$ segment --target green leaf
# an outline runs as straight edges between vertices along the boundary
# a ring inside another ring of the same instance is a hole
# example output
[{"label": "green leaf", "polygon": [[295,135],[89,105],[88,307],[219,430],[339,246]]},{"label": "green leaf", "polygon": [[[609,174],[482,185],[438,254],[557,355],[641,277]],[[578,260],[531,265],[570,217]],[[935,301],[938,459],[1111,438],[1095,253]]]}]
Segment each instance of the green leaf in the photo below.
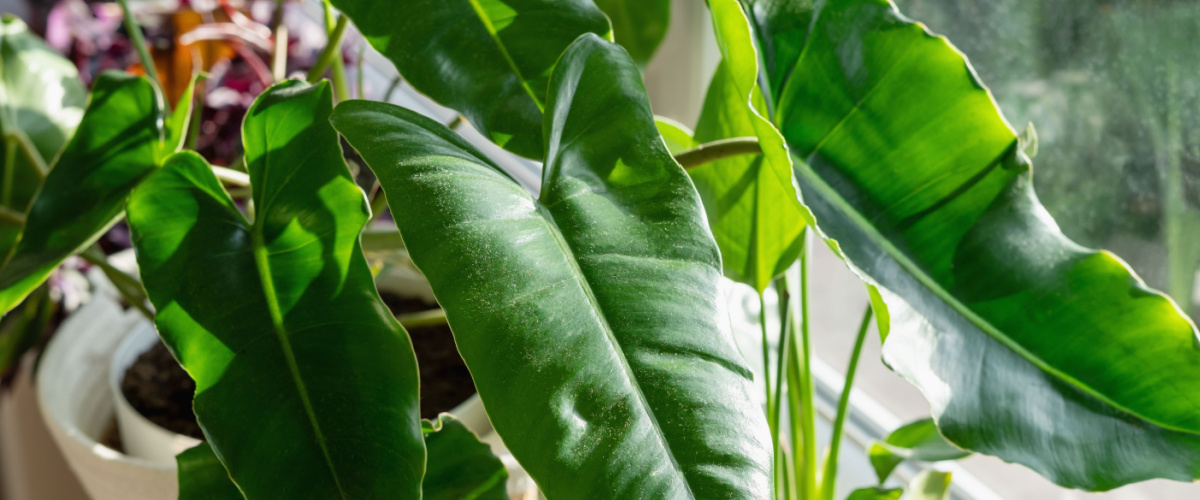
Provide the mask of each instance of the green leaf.
[{"label": "green leaf", "polygon": [[755,287],[760,293],[777,277],[796,261],[802,249],[802,233],[811,215],[799,201],[792,178],[792,166],[787,146],[780,134],[766,117],[762,94],[758,86],[758,60],[749,25],[736,0],[711,0],[709,3],[718,42],[724,58],[717,68],[707,94],[695,137],[697,144],[735,137],[756,136],[765,154],[727,158],[692,169],[690,173],[704,201],[710,225],[721,251],[726,273],[731,278]]},{"label": "green leaf", "polygon": [[873,443],[868,452],[870,461],[876,472],[880,484],[884,483],[895,467],[907,459],[924,462],[934,462],[961,459],[971,454],[958,448],[945,440],[939,433],[933,419],[921,419],[905,425],[892,432],[884,441]]},{"label": "green leaf", "polygon": [[919,473],[910,482],[900,500],[947,500],[950,490],[951,474],[934,470],[928,469]]},{"label": "green leaf", "polygon": [[[16,213],[24,213],[40,186],[45,173],[40,171],[38,163],[29,161],[13,140],[14,134],[23,134],[44,164],[51,162],[79,124],[86,98],[86,91],[73,64],[49,47],[18,18],[5,14],[0,20],[0,132],[10,140],[0,142],[0,167],[6,168],[0,178],[0,204]],[[22,227],[18,220],[0,223],[0,254],[6,255],[17,241]],[[10,154],[13,162],[10,168],[5,165]],[[11,145],[15,151],[7,150]]]},{"label": "green leaf", "polygon": [[904,491],[898,488],[894,489],[888,489],[877,487],[868,487],[855,490],[845,500],[899,500]]},{"label": "green leaf", "polygon": [[669,151],[673,156],[697,146],[693,138],[694,132],[684,125],[676,121],[669,118],[655,115],[655,124],[657,129],[661,135]]},{"label": "green leaf", "polygon": [[860,276],[876,287],[889,310],[890,333],[884,346],[884,361],[924,391],[942,434],[956,446],[1024,464],[1060,485],[1098,491],[1156,477],[1184,480],[1200,477],[1200,358],[1195,327],[1168,298],[1151,290],[1113,254],[1083,248],[1066,238],[1035,197],[1030,164],[1017,138],[963,56],[947,42],[901,16],[887,0],[833,0],[815,9],[760,0],[752,7],[775,90],[776,120],[798,160],[794,168],[806,201],[825,234]]},{"label": "green leaf", "polygon": [[378,175],[412,259],[430,281],[498,433],[549,498],[589,495],[594,498],[768,498],[771,494],[771,445],[764,414],[752,398],[751,374],[734,345],[725,320],[718,316],[720,258],[690,180],[671,156],[657,132],[638,69],[621,48],[587,34],[566,50],[553,74],[546,116],[546,157],[541,194],[537,199],[458,135],[413,111],[382,103],[352,100],[339,106],[332,121]]},{"label": "green leaf", "polygon": [[489,446],[479,441],[478,437],[451,414],[441,414],[436,422],[422,420],[422,427],[428,452],[427,467],[423,482],[423,500],[508,500],[506,489],[508,474],[502,462],[492,452]]},{"label": "green leaf", "polygon": [[247,113],[242,131],[256,216],[247,222],[203,159],[192,152],[177,153],[134,191],[129,203],[129,219],[144,285],[158,312],[156,324],[168,347],[196,382],[194,413],[215,451],[247,498],[419,498],[425,451],[418,416],[418,371],[410,342],[378,296],[357,238],[370,213],[343,160],[336,133],[327,123],[333,100],[328,82],[313,86],[290,80],[273,87],[259,97]]},{"label": "green leaf", "polygon": [[562,51],[580,35],[588,32],[607,36],[610,32],[609,22],[591,0],[418,0],[403,2],[391,0],[331,0],[332,4],[349,16],[370,44],[394,63],[401,74],[413,87],[439,103],[462,113],[476,129],[504,148],[523,156],[539,159],[542,155],[542,116],[550,73]]},{"label": "green leaf", "polygon": [[0,126],[6,132],[21,131],[28,137],[44,160],[50,162],[74,132],[82,116],[87,94],[73,63],[60,55],[47,45],[18,18],[6,13],[0,20]]},{"label": "green leaf", "polygon": [[670,22],[670,0],[595,0],[595,4],[607,15],[611,22],[614,40],[624,48],[638,65],[644,67],[650,60],[665,36]]},{"label": "green leaf", "polygon": [[95,81],[89,103],[76,133],[64,148],[30,208],[23,234],[0,271],[0,311],[7,312],[43,281],[66,258],[88,247],[121,217],[128,194],[144,177],[155,169],[162,150],[164,106],[160,91],[147,79],[109,71],[100,75]]},{"label": "green leaf", "polygon": [[226,469],[214,453],[209,443],[203,442],[179,454],[176,458],[178,471],[179,495],[179,500],[242,500],[244,496],[230,478]]},{"label": "green leaf", "polygon": [[192,78],[166,122],[164,145],[161,155],[160,161],[171,154],[184,149],[192,117],[194,102],[194,94],[196,86],[208,77],[202,73],[197,73]]}]

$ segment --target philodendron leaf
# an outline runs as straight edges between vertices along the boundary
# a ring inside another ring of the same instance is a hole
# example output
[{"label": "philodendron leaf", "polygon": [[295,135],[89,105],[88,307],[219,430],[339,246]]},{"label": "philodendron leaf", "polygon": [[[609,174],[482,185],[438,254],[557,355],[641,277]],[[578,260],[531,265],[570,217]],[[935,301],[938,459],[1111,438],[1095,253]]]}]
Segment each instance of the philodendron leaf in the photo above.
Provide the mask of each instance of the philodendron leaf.
[{"label": "philodendron leaf", "polygon": [[179,489],[178,500],[243,500],[244,496],[230,478],[227,471],[207,442],[203,442],[179,454],[176,458]]},{"label": "philodendron leaf", "polygon": [[399,2],[392,0],[331,0],[332,4],[349,16],[371,45],[392,61],[408,83],[434,100],[463,114],[476,129],[507,150],[531,158],[542,157],[542,111],[545,105],[548,79],[555,62],[566,47],[580,35],[589,32],[607,36],[610,32],[609,22],[591,0],[418,0]]},{"label": "philodendron leaf", "polygon": [[796,261],[803,247],[801,236],[811,216],[798,199],[792,176],[792,166],[787,146],[779,132],[765,116],[763,97],[758,85],[758,58],[751,35],[750,27],[737,0],[710,0],[709,4],[718,41],[724,58],[717,68],[707,94],[695,137],[697,143],[744,136],[756,136],[764,153],[760,155],[731,157],[692,169],[690,173],[704,201],[710,225],[721,251],[726,273],[733,279],[753,286],[761,293],[770,283]]},{"label": "philodendron leaf", "polygon": [[489,446],[479,441],[478,437],[452,415],[442,413],[436,421],[423,420],[422,425],[427,451],[427,467],[423,482],[423,500],[508,500],[506,489],[508,474],[502,462],[492,452]]},{"label": "philodendron leaf", "polygon": [[946,500],[950,492],[951,474],[930,469],[926,469],[917,474],[909,483],[899,500]]},{"label": "philodendron leaf", "polygon": [[194,412],[215,452],[247,498],[419,498],[425,451],[418,416],[418,373],[411,343],[378,296],[357,238],[369,215],[366,201],[343,161],[337,135],[327,122],[333,102],[328,83],[311,86],[294,80],[275,85],[259,97],[248,112],[242,129],[256,216],[246,221],[202,157],[188,151],[174,155],[136,190],[129,200],[129,219],[144,285],[157,311],[156,325],[168,347],[196,382]]},{"label": "philodendron leaf", "polygon": [[566,51],[553,72],[546,116],[546,157],[541,195],[537,199],[469,144],[444,126],[400,107],[365,101],[347,101],[334,113],[333,122],[378,174],[414,262],[429,280],[443,308],[493,424],[516,457],[549,498],[768,498],[771,494],[771,443],[763,413],[752,398],[751,376],[718,312],[720,259],[692,184],[658,136],[637,67],[617,45],[585,34]]},{"label": "philodendron leaf", "polygon": [[644,67],[650,60],[665,36],[670,22],[670,0],[595,0],[595,4],[607,15],[611,22],[614,40],[625,48],[635,62]]},{"label": "philodendron leaf", "polygon": [[890,331],[883,349],[885,362],[924,391],[942,434],[957,446],[1024,464],[1060,485],[1098,491],[1154,477],[1188,480],[1200,477],[1200,361],[1196,328],[1169,299],[1150,289],[1113,254],[1083,248],[1065,237],[1035,197],[1030,164],[1017,138],[962,55],[946,41],[900,15],[887,0],[832,0],[813,7],[760,0],[752,5],[772,80],[777,123],[797,156],[794,168],[806,201],[826,235],[860,276],[876,286],[890,313]]},{"label": "philodendron leaf", "polygon": [[847,500],[899,500],[903,493],[903,489],[896,488],[892,489],[877,487],[868,487],[855,490],[845,498]]},{"label": "philodendron leaf", "polygon": [[164,104],[159,89],[147,79],[116,72],[107,72],[99,76],[94,83],[89,103],[77,131],[59,155],[28,212],[24,231],[0,271],[0,312],[8,312],[47,277],[63,260],[89,246],[120,218],[129,192],[148,174],[155,170],[163,145]]},{"label": "philodendron leaf", "polygon": [[971,454],[954,446],[940,435],[933,419],[921,419],[905,425],[892,432],[883,442],[874,442],[868,452],[871,464],[875,470],[880,484],[884,483],[895,467],[907,459],[924,462],[932,462],[961,459]]},{"label": "philodendron leaf", "polygon": [[674,155],[684,152],[697,146],[693,138],[694,132],[684,125],[672,119],[655,115],[655,124],[657,129],[661,135],[670,153]]},{"label": "philodendron leaf", "polygon": [[[0,183],[0,204],[14,213],[26,212],[46,173],[40,169],[52,160],[75,130],[81,118],[86,98],[86,91],[73,64],[49,47],[18,18],[5,14],[0,20],[0,132],[5,136],[0,146],[0,168],[4,168]],[[18,239],[22,226],[18,218],[0,218],[0,254],[6,255]],[[31,161],[17,142],[22,135],[40,161]]]}]

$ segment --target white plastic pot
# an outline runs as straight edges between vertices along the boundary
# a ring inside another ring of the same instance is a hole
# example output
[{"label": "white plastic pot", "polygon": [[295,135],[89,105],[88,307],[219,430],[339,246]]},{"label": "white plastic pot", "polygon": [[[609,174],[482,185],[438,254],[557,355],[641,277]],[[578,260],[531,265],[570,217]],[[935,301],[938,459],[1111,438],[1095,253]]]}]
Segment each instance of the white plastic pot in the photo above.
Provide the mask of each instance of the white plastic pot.
[{"label": "white plastic pot", "polygon": [[109,387],[113,397],[117,423],[125,453],[131,456],[142,458],[165,464],[174,464],[176,455],[199,444],[197,439],[168,430],[152,422],[137,411],[124,396],[121,387],[126,372],[139,356],[155,346],[159,341],[159,337],[154,327],[148,323],[144,323],[128,335],[117,348],[110,363],[108,375]]},{"label": "white plastic pot", "polygon": [[136,329],[153,328],[136,310],[125,311],[107,294],[96,294],[93,299],[65,321],[47,347],[37,373],[37,395],[43,418],[52,436],[92,500],[174,500],[178,495],[175,464],[125,455],[98,443],[114,415],[113,394],[109,383],[110,361],[123,339]]}]

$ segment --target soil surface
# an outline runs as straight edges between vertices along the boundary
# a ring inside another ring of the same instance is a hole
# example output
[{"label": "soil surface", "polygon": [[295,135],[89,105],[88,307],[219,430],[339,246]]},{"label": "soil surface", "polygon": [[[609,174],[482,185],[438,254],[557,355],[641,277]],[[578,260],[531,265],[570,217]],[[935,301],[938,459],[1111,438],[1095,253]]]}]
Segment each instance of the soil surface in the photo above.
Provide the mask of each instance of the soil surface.
[{"label": "soil surface", "polygon": [[[442,324],[437,326],[421,327],[408,329],[418,361],[420,376],[420,409],[422,418],[433,419],[440,413],[449,411],[475,394],[476,390],[469,372],[458,352],[449,325]],[[380,296],[394,314],[399,315],[423,311],[436,308],[436,304],[429,304],[419,299],[404,297],[383,291]]]},{"label": "soil surface", "polygon": [[154,347],[141,355],[127,370],[121,386],[124,396],[137,411],[154,423],[171,431],[203,440],[204,437],[192,410],[192,403],[195,390],[195,384],[162,343],[158,342]]}]

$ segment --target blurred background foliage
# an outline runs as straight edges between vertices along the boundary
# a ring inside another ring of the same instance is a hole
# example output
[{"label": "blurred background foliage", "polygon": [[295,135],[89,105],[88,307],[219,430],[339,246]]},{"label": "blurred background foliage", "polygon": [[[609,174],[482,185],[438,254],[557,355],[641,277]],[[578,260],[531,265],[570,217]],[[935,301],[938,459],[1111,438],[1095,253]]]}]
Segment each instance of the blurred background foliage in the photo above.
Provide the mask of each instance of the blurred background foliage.
[{"label": "blurred background foliage", "polygon": [[1109,249],[1126,259],[1151,286],[1166,291],[1195,318],[1200,318],[1197,271],[1200,266],[1200,1],[1183,0],[895,0],[903,13],[945,36],[969,57],[982,80],[990,87],[1010,122],[1019,132],[1028,121],[1037,128],[1040,148],[1034,163],[1037,193],[1067,235],[1085,245]]}]

